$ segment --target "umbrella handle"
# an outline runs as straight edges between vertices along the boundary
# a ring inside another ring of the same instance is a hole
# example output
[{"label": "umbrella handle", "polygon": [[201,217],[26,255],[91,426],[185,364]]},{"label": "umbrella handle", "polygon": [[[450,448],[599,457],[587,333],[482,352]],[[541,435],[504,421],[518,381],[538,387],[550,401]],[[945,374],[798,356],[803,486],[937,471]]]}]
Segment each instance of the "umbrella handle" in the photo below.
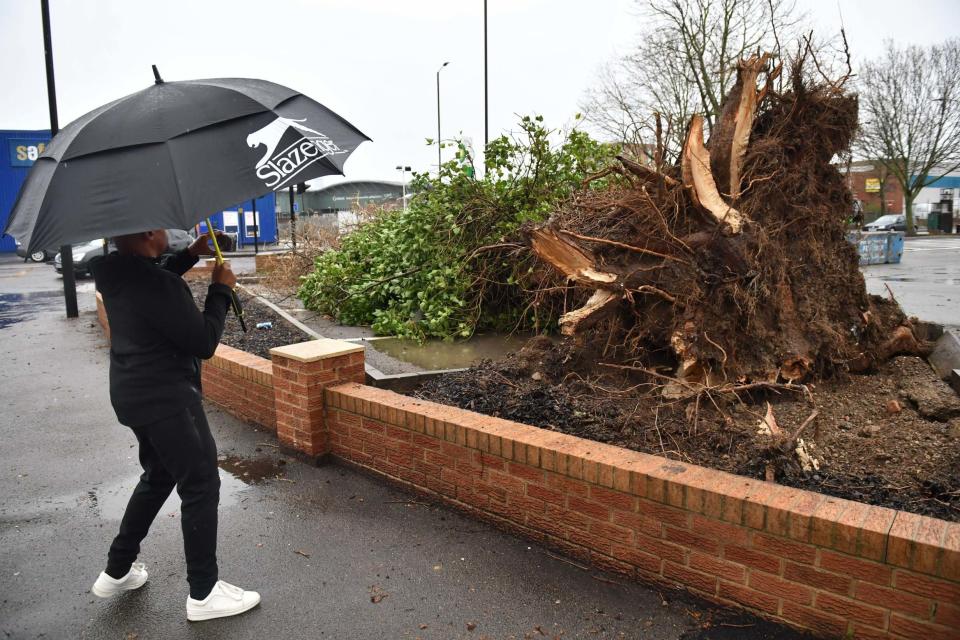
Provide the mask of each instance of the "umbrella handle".
[{"label": "umbrella handle", "polygon": [[[245,322],[244,315],[239,299],[235,291],[231,289],[232,305],[234,312],[240,323],[243,332],[246,333],[247,329]],[[212,242],[216,256],[217,264],[222,264],[224,259],[215,235],[213,226],[209,218],[205,218],[208,231],[208,235]]]}]

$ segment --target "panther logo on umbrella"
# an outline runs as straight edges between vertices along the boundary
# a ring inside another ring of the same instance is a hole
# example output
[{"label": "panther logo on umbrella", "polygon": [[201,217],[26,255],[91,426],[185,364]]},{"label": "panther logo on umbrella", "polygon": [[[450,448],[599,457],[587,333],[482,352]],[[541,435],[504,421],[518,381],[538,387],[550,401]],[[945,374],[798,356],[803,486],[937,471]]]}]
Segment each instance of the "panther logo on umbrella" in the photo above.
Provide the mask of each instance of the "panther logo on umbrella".
[{"label": "panther logo on umbrella", "polygon": [[[255,165],[256,173],[265,183],[267,187],[276,190],[284,186],[306,167],[327,156],[348,153],[346,149],[341,149],[326,135],[302,124],[306,119],[294,119],[280,116],[269,124],[248,135],[246,141],[250,148],[266,147],[266,152]],[[283,137],[292,128],[302,136],[279,152],[277,150]]]}]

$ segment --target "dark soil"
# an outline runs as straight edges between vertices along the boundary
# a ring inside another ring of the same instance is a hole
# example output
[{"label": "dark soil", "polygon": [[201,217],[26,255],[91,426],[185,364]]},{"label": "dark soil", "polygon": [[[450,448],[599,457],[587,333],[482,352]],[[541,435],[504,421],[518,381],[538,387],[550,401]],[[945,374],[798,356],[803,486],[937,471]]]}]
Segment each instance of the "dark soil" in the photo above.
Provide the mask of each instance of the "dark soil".
[{"label": "dark soil", "polygon": [[[233,311],[229,309],[221,342],[235,348],[269,359],[271,348],[307,341],[313,338],[289,323],[273,310],[259,302],[242,288],[238,292],[248,331],[244,333]],[[199,281],[190,282],[191,290],[198,305],[203,308],[207,292],[208,283]],[[263,322],[272,322],[272,329],[257,329],[256,325]]]},{"label": "dark soil", "polygon": [[793,454],[775,460],[777,483],[953,521],[960,521],[960,401],[923,360],[913,356],[896,357],[870,375],[846,376],[810,386],[812,402],[802,394],[788,391],[719,396],[671,403],[625,379],[608,376],[580,377],[549,343],[534,339],[524,349],[497,362],[485,361],[464,372],[433,379],[416,391],[416,396],[536,426],[755,478],[764,478],[770,455],[757,429],[770,401],[777,423],[786,432],[794,432],[816,408],[819,413],[802,435],[820,469],[804,471]]}]

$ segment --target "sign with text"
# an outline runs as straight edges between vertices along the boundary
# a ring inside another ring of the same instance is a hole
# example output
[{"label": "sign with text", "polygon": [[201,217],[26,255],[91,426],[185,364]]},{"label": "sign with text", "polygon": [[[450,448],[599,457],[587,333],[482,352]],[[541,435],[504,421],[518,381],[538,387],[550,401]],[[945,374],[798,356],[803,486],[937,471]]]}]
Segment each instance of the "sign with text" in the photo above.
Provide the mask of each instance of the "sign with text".
[{"label": "sign with text", "polygon": [[877,178],[865,178],[865,191],[868,193],[880,193],[880,180]]},{"label": "sign with text", "polygon": [[31,167],[34,163],[44,151],[49,140],[40,138],[13,138],[8,140],[9,146],[9,151],[10,165],[16,167]]}]

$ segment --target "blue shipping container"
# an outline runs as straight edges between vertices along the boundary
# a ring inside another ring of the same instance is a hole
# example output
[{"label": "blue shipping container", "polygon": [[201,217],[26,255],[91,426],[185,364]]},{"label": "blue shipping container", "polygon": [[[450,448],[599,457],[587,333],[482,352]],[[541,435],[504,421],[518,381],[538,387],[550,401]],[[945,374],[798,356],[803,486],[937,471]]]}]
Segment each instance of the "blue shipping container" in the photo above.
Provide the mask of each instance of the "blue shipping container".
[{"label": "blue shipping container", "polygon": [[[228,208],[220,212],[213,213],[210,217],[214,227],[236,237],[240,247],[254,244],[255,239],[261,243],[277,243],[277,230],[275,204],[275,193],[271,192],[256,199],[256,217],[254,217],[252,201],[247,201]],[[198,226],[200,232],[206,232],[206,224],[201,222]]]},{"label": "blue shipping container", "polygon": [[[0,160],[0,230],[5,226],[22,184],[34,162],[43,151],[50,138],[49,130],[0,130],[0,152],[4,156]],[[0,252],[12,252],[17,249],[13,237],[3,234],[0,238]]]}]

